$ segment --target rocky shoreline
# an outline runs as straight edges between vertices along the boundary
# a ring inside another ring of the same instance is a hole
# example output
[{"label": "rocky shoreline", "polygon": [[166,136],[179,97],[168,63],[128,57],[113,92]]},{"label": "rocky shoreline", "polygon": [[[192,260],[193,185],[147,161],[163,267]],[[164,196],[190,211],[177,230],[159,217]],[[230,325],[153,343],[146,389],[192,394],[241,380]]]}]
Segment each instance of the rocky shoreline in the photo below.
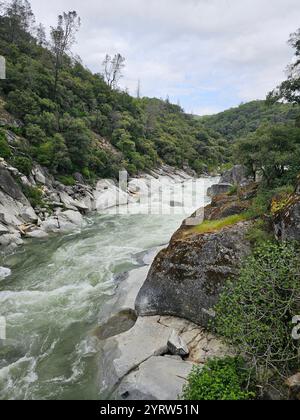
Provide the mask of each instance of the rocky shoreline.
[{"label": "rocky shoreline", "polygon": [[[192,177],[183,171],[166,166],[142,175],[138,178],[129,180],[129,184],[122,190],[115,180],[101,179],[93,186],[87,184],[79,173],[76,177],[78,182],[73,186],[66,186],[56,180],[45,168],[35,164],[30,176],[26,176],[10,165],[4,159],[0,159],[0,253],[11,253],[19,246],[23,244],[26,238],[43,239],[47,238],[49,234],[66,233],[83,226],[85,215],[95,212],[101,212],[107,209],[137,201],[143,189],[147,189],[151,181],[166,177],[172,182],[182,182]],[[26,191],[38,193],[42,204],[38,204],[34,208],[25,194]]]}]

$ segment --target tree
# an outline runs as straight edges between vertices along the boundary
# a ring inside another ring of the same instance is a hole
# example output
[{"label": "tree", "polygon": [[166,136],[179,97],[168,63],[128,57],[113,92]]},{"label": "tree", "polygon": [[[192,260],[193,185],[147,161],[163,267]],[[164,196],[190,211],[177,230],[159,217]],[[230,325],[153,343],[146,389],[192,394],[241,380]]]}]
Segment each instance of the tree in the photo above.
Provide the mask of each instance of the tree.
[{"label": "tree", "polygon": [[294,33],[290,35],[289,43],[295,50],[295,59],[294,63],[288,66],[288,79],[268,95],[268,100],[272,102],[281,100],[285,100],[289,102],[289,103],[300,104],[300,28]]},{"label": "tree", "polygon": [[107,54],[104,61],[103,60],[104,74],[104,78],[109,87],[113,89],[116,89],[120,80],[123,76],[122,71],[125,66],[125,59],[122,55],[118,53],[113,57]]},{"label": "tree", "polygon": [[300,165],[300,129],[296,127],[283,125],[277,125],[273,126],[267,125],[262,125],[256,132],[249,135],[237,142],[235,154],[238,161],[248,167],[250,173],[254,174],[261,171],[268,185],[284,182],[288,179],[292,181],[297,175]]},{"label": "tree", "polygon": [[58,16],[58,22],[56,27],[51,27],[51,49],[53,54],[54,62],[54,69],[55,77],[53,95],[55,99],[56,97],[59,74],[63,64],[63,59],[66,53],[70,51],[70,49],[75,42],[75,34],[79,29],[81,21],[78,16],[76,11],[71,11]]},{"label": "tree", "polygon": [[30,3],[26,0],[13,0],[6,8],[5,13],[8,23],[6,30],[7,30],[9,39],[12,44],[18,41],[24,32],[29,32],[32,28],[35,21],[34,15],[32,11]]},{"label": "tree", "polygon": [[38,44],[38,45],[42,46],[46,46],[47,44],[46,33],[44,25],[41,24],[40,23],[36,29],[36,36]]}]

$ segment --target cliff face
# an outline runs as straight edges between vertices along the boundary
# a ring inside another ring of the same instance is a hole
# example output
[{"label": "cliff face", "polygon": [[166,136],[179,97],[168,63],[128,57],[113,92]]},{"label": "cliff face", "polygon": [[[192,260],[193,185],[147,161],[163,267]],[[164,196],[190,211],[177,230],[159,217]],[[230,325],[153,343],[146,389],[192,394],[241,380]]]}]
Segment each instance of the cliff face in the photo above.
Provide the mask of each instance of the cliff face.
[{"label": "cliff face", "polygon": [[[203,225],[193,228],[183,225],[173,237],[168,248],[160,253],[155,260],[152,266],[147,279],[138,296],[136,303],[136,309],[139,315],[143,316],[154,315],[171,315],[187,319],[197,324],[206,327],[213,314],[213,309],[226,281],[237,276],[241,262],[250,252],[250,243],[246,236],[252,222],[243,217],[243,210],[248,209],[250,197],[255,193],[256,185],[254,184],[245,189],[237,196],[222,195],[214,198],[211,205],[207,206],[205,210],[205,221]],[[220,221],[222,225],[214,224],[216,220]]]}]

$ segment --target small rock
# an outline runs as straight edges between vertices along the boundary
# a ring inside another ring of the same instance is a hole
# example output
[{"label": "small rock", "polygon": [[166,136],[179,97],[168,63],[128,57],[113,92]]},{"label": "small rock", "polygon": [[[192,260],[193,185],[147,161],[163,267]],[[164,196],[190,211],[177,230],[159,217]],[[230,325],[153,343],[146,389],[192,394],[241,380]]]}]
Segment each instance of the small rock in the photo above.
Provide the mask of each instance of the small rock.
[{"label": "small rock", "polygon": [[189,355],[189,350],[186,344],[181,337],[177,334],[175,330],[173,330],[170,337],[168,341],[168,349],[172,355],[185,357]]}]

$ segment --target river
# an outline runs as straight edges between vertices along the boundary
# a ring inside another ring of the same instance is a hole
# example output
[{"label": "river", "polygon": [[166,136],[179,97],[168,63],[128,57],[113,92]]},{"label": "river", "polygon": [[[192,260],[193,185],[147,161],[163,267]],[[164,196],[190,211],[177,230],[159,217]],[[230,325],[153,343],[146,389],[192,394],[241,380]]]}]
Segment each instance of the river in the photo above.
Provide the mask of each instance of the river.
[{"label": "river", "polygon": [[[116,276],[140,266],[140,253],[168,243],[172,234],[176,231],[185,217],[182,213],[166,215],[146,215],[112,214],[108,211],[103,214],[94,215],[87,218],[83,228],[68,235],[52,237],[44,241],[31,241],[11,255],[0,259],[0,264],[11,269],[12,275],[0,281],[0,316],[6,318],[7,339],[0,341],[0,399],[25,400],[67,400],[101,399],[99,392],[99,348],[101,344],[94,334],[95,330],[101,323],[100,310],[104,304],[109,305],[116,288]],[[202,183],[205,191],[217,179],[202,179]],[[193,211],[203,203],[198,202]],[[205,196],[205,204],[209,201]]]}]

